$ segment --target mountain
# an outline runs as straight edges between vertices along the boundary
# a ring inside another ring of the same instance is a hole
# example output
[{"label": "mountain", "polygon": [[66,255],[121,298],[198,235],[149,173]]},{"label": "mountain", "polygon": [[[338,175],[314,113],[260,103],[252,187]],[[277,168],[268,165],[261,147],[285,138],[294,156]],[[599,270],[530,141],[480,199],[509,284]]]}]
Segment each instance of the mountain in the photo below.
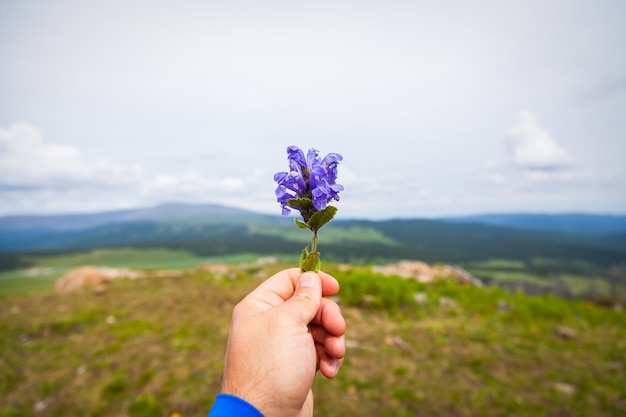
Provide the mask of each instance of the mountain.
[{"label": "mountain", "polygon": [[[419,259],[431,262],[459,263],[500,258],[527,261],[538,258],[568,261],[575,260],[597,265],[610,265],[626,262],[626,231],[619,216],[555,215],[522,215],[491,215],[446,219],[396,219],[380,221],[337,219],[320,231],[320,247],[325,259],[347,262],[373,262],[404,259]],[[310,240],[310,234],[294,227],[293,216],[265,215],[250,211],[215,205],[166,204],[150,208],[75,215],[37,216],[9,216],[0,218],[0,260],[7,265],[15,265],[11,256],[34,251],[72,251],[114,246],[159,247],[184,249],[202,256],[212,256],[237,253],[274,254],[297,254]]]},{"label": "mountain", "polygon": [[10,216],[0,217],[0,251],[57,250],[73,250],[79,248],[131,244],[139,243],[157,238],[161,241],[173,238],[191,238],[198,235],[198,229],[219,225],[218,229],[228,224],[271,223],[272,216],[267,216],[241,209],[211,204],[196,205],[175,203],[167,203],[155,207],[84,214],[47,215],[31,216]]},{"label": "mountain", "polygon": [[525,230],[532,230],[565,234],[575,236],[603,236],[626,233],[626,216],[572,213],[562,214],[535,214],[519,213],[517,214],[489,214],[470,216],[445,218],[441,220],[453,223],[476,223]]},{"label": "mountain", "polygon": [[71,231],[84,230],[114,224],[137,222],[214,222],[231,221],[248,219],[252,220],[264,216],[250,211],[213,204],[196,205],[177,203],[166,203],[154,207],[83,214],[12,216],[0,217],[0,233],[16,231]]}]

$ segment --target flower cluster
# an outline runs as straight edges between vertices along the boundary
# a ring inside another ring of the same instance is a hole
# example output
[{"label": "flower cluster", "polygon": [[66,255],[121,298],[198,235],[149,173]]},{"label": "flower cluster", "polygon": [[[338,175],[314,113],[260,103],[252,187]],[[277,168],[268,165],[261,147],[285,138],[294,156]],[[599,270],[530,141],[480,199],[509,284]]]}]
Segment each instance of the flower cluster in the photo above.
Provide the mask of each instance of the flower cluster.
[{"label": "flower cluster", "polygon": [[310,210],[306,210],[302,207],[291,205],[289,200],[302,198],[311,199],[315,211],[320,211],[326,208],[327,204],[333,200],[339,200],[339,192],[343,190],[343,186],[336,183],[337,175],[337,165],[343,159],[341,155],[336,153],[330,153],[321,160],[316,149],[309,149],[306,158],[302,150],[296,146],[287,147],[289,166],[290,172],[279,172],[274,175],[274,179],[278,184],[276,191],[277,201],[281,204],[283,216],[289,214],[292,208],[300,211],[305,221],[313,214]]},{"label": "flower cluster", "polygon": [[337,165],[344,158],[336,153],[330,153],[321,160],[316,149],[310,149],[306,157],[301,149],[295,146],[287,147],[289,166],[289,172],[279,172],[274,175],[274,179],[278,184],[275,194],[282,207],[283,216],[289,214],[292,208],[299,211],[304,221],[294,219],[297,226],[301,229],[309,229],[312,233],[311,247],[306,246],[302,252],[300,264],[302,271],[319,271],[321,265],[320,254],[317,250],[318,232],[324,225],[331,221],[337,212],[337,208],[327,204],[333,200],[339,200],[339,192],[343,190],[343,186],[336,183],[337,175]]}]

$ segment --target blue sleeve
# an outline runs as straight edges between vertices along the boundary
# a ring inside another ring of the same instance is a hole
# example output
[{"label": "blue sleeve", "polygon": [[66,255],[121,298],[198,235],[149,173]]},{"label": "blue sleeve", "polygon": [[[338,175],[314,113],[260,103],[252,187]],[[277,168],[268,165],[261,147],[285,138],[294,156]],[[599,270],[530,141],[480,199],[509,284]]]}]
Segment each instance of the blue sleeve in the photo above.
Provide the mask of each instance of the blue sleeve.
[{"label": "blue sleeve", "polygon": [[231,417],[235,416],[240,417],[264,417],[259,410],[244,400],[235,396],[227,394],[218,394],[216,399],[207,417]]}]

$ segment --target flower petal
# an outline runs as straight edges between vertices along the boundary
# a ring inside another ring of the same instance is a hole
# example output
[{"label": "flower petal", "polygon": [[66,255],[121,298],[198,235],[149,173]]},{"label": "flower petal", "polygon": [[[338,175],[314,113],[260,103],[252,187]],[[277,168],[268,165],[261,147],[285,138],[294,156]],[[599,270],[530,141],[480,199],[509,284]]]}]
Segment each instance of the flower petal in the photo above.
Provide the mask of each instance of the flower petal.
[{"label": "flower petal", "polygon": [[306,167],[306,162],[303,151],[299,148],[296,146],[289,146],[287,149],[288,157],[289,162],[290,160],[290,165],[291,167],[291,162],[293,162],[298,166],[302,167]]}]

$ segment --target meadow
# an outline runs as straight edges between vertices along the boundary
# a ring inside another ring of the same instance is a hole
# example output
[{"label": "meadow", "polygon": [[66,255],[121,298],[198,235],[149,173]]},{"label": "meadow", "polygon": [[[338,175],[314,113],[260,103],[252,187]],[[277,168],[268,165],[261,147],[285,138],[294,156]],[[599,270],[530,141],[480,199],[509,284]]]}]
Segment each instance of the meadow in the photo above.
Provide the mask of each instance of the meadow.
[{"label": "meadow", "polygon": [[[444,281],[432,285],[373,273],[368,266],[325,264],[324,268],[340,280],[341,290],[338,299],[348,324],[346,361],[338,377],[330,381],[318,376],[314,388],[317,416],[626,416],[626,313],[618,308],[603,307],[584,300],[567,300],[546,294],[532,296],[494,286],[481,288]],[[265,277],[296,262],[285,258],[271,265],[255,264],[253,254],[227,258],[199,258],[183,253],[118,250],[37,259],[36,270],[5,273],[0,276],[0,416],[206,416],[219,389],[230,316],[233,306]],[[103,289],[61,295],[54,292],[53,283],[67,268],[88,263],[131,267],[146,270],[177,269],[182,275],[112,281]],[[206,261],[225,261],[233,265],[229,273],[214,273],[194,267]],[[510,272],[521,265],[497,261],[477,266],[492,271],[497,267]]]}]

